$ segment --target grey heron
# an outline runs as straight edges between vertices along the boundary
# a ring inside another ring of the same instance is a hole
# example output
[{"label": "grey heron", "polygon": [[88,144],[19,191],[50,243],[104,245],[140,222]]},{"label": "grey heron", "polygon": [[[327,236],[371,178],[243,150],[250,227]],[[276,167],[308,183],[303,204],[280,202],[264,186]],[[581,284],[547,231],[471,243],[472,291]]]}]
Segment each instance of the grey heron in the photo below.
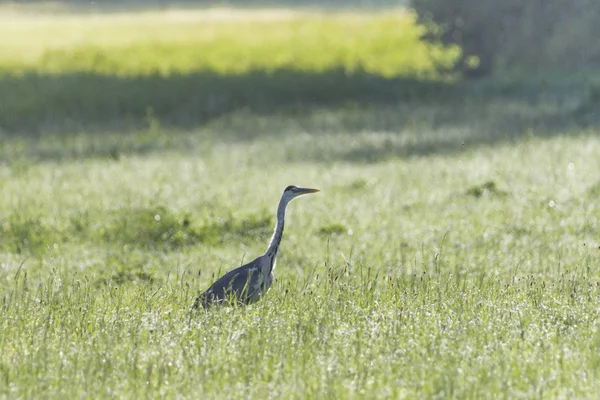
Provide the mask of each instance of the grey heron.
[{"label": "grey heron", "polygon": [[266,252],[254,260],[227,273],[217,280],[204,292],[198,297],[193,305],[194,309],[202,305],[205,309],[214,304],[220,304],[229,301],[245,304],[251,304],[260,299],[269,289],[273,281],[273,270],[275,266],[277,253],[282,237],[284,229],[284,220],[286,208],[289,202],[295,198],[306,194],[319,192],[318,189],[303,188],[291,185],[284,190],[277,210],[277,220],[275,229]]}]

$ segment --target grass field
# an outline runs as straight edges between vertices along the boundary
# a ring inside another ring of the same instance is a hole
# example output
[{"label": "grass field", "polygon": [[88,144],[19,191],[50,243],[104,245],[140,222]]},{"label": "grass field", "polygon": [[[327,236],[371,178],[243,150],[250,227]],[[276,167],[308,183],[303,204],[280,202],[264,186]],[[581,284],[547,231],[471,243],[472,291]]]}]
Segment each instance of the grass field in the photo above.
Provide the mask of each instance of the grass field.
[{"label": "grass field", "polygon": [[[10,8],[0,26],[0,292],[0,398],[455,398],[594,398],[600,390],[599,262],[600,139],[593,106],[598,97],[589,79],[462,83],[436,73],[433,61],[447,63],[454,54],[420,44],[411,17],[405,13],[320,13],[315,10],[203,11],[97,15],[28,15]],[[290,183],[322,189],[322,193],[295,200],[290,206],[273,287],[264,300],[247,308],[189,312],[195,297],[220,273],[263,253],[273,229],[275,208],[282,190]]]}]

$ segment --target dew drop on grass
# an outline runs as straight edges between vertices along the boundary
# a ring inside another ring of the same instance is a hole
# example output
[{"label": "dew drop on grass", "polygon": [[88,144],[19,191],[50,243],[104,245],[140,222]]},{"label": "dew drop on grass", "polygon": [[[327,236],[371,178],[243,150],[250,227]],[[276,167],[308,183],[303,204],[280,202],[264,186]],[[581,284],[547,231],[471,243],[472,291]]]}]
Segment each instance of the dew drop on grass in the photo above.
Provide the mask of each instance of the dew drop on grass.
[{"label": "dew drop on grass", "polygon": [[154,216],[155,221],[159,222],[161,220],[161,216],[157,214],[157,215]]},{"label": "dew drop on grass", "polygon": [[555,203],[554,201],[550,201],[549,204],[550,207],[553,208],[555,207]]},{"label": "dew drop on grass", "polygon": [[570,170],[574,170],[575,167],[573,163],[569,163],[568,165],[568,169]]}]

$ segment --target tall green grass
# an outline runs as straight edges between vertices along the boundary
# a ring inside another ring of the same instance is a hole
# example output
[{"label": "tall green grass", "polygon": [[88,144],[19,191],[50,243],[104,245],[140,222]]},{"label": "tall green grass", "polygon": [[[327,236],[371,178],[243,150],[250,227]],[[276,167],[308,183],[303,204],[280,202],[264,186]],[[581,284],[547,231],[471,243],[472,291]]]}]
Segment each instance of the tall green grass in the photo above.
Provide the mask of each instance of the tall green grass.
[{"label": "tall green grass", "polygon": [[[267,139],[236,145],[215,145],[208,157],[186,152],[124,157],[118,160],[34,164],[18,174],[3,166],[1,277],[2,297],[0,390],[8,397],[159,397],[233,397],[242,390],[248,398],[381,397],[592,397],[597,390],[598,263],[600,259],[595,221],[600,145],[596,135],[543,139],[443,155],[395,159],[365,165],[341,161],[332,154],[329,162],[290,162],[280,157],[260,158],[281,151],[311,154],[299,136],[275,148]],[[281,190],[288,183],[309,184],[323,189],[320,195],[292,202],[276,273],[277,281],[262,303],[246,308],[190,313],[193,298],[219,274],[261,253],[266,247],[275,206]],[[375,140],[368,131],[353,140]],[[339,141],[339,146],[353,147],[352,142]]]}]

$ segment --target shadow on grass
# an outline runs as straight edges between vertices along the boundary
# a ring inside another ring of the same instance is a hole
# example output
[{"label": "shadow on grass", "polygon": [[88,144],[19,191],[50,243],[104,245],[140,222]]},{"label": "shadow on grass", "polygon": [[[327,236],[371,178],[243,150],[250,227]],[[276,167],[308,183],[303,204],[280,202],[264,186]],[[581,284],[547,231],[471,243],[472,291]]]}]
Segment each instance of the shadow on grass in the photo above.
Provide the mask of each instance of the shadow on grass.
[{"label": "shadow on grass", "polygon": [[[551,136],[599,124],[593,113],[580,114],[583,92],[577,85],[567,87],[554,84],[498,85],[488,82],[452,83],[403,77],[388,78],[359,71],[351,74],[335,69],[318,73],[289,70],[271,72],[257,71],[234,75],[222,75],[211,72],[199,72],[186,75],[127,77],[81,73],[46,75],[30,73],[17,76],[0,76],[0,135],[7,139],[36,141],[43,138],[50,149],[53,141],[79,137],[93,138],[99,145],[75,156],[106,156],[118,158],[119,152],[147,152],[163,149],[177,142],[177,132],[188,138],[212,132],[214,138],[235,141],[251,140],[262,136],[304,133],[314,136],[330,133],[359,134],[366,132],[388,132],[387,136],[354,146],[342,146],[337,151],[315,153],[314,160],[340,159],[352,162],[369,162],[388,157],[423,155],[460,150],[464,147],[519,139],[531,134]],[[47,149],[40,159],[69,157],[60,145],[52,150]],[[155,140],[157,131],[162,138],[169,136],[168,140]]]},{"label": "shadow on grass", "polygon": [[57,75],[25,74],[21,76],[0,76],[0,129],[7,135],[38,135],[42,133],[67,134],[77,131],[133,130],[147,127],[150,122],[157,119],[164,128],[188,129],[203,125],[225,114],[241,110],[264,115],[285,112],[299,112],[308,107],[342,107],[346,105],[381,105],[402,102],[425,102],[439,100],[450,94],[451,84],[407,78],[388,78],[363,72],[348,74],[342,70],[332,70],[320,73],[285,70],[272,72],[256,71],[237,75],[223,75],[210,72],[202,72],[186,75],[127,77],[81,73]]}]

